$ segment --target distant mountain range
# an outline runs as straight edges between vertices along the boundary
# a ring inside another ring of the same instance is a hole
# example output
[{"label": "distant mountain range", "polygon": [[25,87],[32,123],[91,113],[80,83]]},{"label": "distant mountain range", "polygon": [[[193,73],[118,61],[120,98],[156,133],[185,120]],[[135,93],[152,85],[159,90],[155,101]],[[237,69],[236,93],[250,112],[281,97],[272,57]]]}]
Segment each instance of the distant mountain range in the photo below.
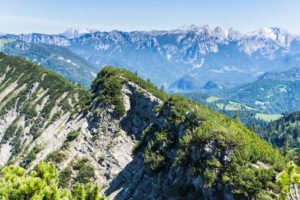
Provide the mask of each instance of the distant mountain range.
[{"label": "distant mountain range", "polygon": [[66,78],[85,87],[85,88],[89,89],[93,79],[96,77],[98,70],[91,63],[80,56],[76,54],[67,48],[62,46],[52,45],[54,44],[34,43],[29,43],[18,39],[11,36],[3,36],[0,40],[0,51],[1,51],[7,54],[19,56],[27,59],[44,66],[62,75]]},{"label": "distant mountain range", "polygon": [[53,35],[49,35],[34,33],[11,36],[28,43],[35,44],[41,44],[55,45],[65,47],[87,60],[99,69],[106,65],[113,65],[126,68],[132,71],[137,71],[143,78],[150,78],[153,82],[159,86],[163,84],[172,92],[180,92],[204,90],[208,90],[216,88],[231,88],[246,83],[253,82],[261,75],[267,72],[274,71],[281,71],[300,66],[300,41],[299,37],[291,34],[286,31],[279,28],[265,28],[251,33],[243,34],[231,28],[227,29],[219,27],[212,29],[208,26],[200,26],[193,25],[167,31],[138,31],[128,32],[118,31],[102,32],[91,29],[70,29],[61,34]]},{"label": "distant mountain range", "polygon": [[102,32],[94,29],[82,28],[72,28],[60,34],[54,35],[41,34],[37,33],[14,35],[0,35],[0,50],[8,54],[21,56],[27,59],[31,60],[57,72],[67,78],[88,88],[96,75],[98,70],[107,65],[123,67],[133,72],[137,72],[140,76],[153,82],[159,87],[163,85],[171,93],[206,93],[239,102],[244,103],[270,113],[278,113],[295,111],[300,109],[298,91],[300,83],[299,77],[300,59],[300,37],[279,28],[266,28],[246,34],[241,33],[235,30],[218,27],[212,29],[208,26],[201,26],[191,25],[167,31],[138,31],[128,32],[118,31]]}]

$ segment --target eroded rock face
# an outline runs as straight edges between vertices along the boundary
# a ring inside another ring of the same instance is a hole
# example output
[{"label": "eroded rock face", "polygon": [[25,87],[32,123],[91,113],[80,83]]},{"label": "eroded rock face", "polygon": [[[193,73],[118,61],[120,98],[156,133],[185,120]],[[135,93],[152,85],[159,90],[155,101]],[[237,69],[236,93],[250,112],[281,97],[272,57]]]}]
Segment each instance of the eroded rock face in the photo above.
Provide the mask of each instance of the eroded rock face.
[{"label": "eroded rock face", "polygon": [[[93,136],[89,139],[85,137],[92,146],[90,149],[94,151],[91,155],[95,155],[94,160],[96,161],[94,164],[97,170],[102,175],[98,177],[102,185],[108,185],[127,165],[133,161],[132,151],[136,141],[141,135],[143,130],[151,124],[155,119],[154,106],[160,104],[161,101],[132,82],[129,82],[123,85],[123,97],[125,100],[126,114],[120,118],[115,118],[113,111],[113,109],[104,104],[92,103],[93,107],[91,112],[84,116],[88,124],[87,131]],[[137,92],[139,89],[141,92]]]},{"label": "eroded rock face", "polygon": [[[17,164],[21,164],[23,159],[35,146],[39,145],[43,148],[37,153],[36,158],[32,160],[28,169],[32,169],[37,163],[46,159],[48,155],[55,151],[59,151],[66,154],[67,158],[60,163],[57,167],[62,170],[83,157],[89,159],[96,173],[96,182],[102,187],[107,187],[111,181],[133,161],[132,150],[135,144],[137,138],[141,136],[143,130],[149,126],[156,119],[154,109],[155,106],[162,103],[162,101],[133,83],[129,82],[123,86],[123,99],[128,99],[126,115],[120,118],[116,118],[111,107],[103,103],[98,104],[92,101],[89,112],[72,115],[71,113],[65,113],[46,128],[44,130],[39,137],[34,140],[28,136],[30,128],[30,125],[25,118],[20,118],[18,124],[23,126],[25,135],[21,138],[25,144],[26,148],[17,155],[11,161]],[[0,121],[1,129],[0,136],[2,137],[6,130],[21,113],[14,109],[6,114]],[[1,154],[0,163],[3,167],[10,159],[12,146],[8,144],[1,144],[0,154]],[[79,129],[80,133],[76,140],[71,142],[67,149],[62,148],[63,144],[67,137],[68,133]]]},{"label": "eroded rock face", "polygon": [[[22,137],[27,148],[21,151],[12,161],[17,164],[21,164],[24,157],[38,145],[42,147],[28,167],[30,171],[37,163],[46,159],[48,155],[55,151],[60,151],[68,156],[57,166],[59,170],[63,170],[82,158],[88,158],[95,171],[96,183],[99,184],[109,199],[190,199],[194,198],[203,199],[215,199],[217,195],[221,195],[223,199],[232,199],[229,190],[220,185],[220,189],[218,192],[213,189],[203,189],[203,180],[189,171],[182,167],[168,169],[158,173],[153,173],[150,169],[144,162],[142,153],[132,154],[137,139],[141,139],[143,131],[155,124],[162,128],[170,126],[166,121],[165,116],[169,115],[170,109],[162,110],[160,116],[154,111],[156,106],[162,105],[163,101],[141,88],[133,82],[127,81],[123,86],[122,91],[126,112],[126,114],[120,118],[115,116],[113,108],[104,103],[92,102],[89,111],[85,113],[72,114],[67,112],[62,115],[45,129],[37,139],[33,140],[28,136],[30,127],[27,127],[28,123],[24,118],[20,118],[18,124],[22,125],[24,129],[24,137]],[[2,136],[9,125],[21,114],[14,109],[0,120]],[[1,145],[0,153],[1,157],[0,164],[5,165],[10,158],[12,146],[7,143]],[[212,143],[204,147],[202,152],[195,152],[194,159],[198,159],[199,156],[209,156],[205,154],[214,154],[214,144]],[[79,135],[76,139],[70,143],[68,148],[63,148],[64,142],[69,132],[79,130]],[[179,129],[178,136],[181,137],[185,134],[185,128],[183,124]],[[219,194],[220,191],[224,191],[224,194]],[[60,101],[65,95],[56,101]],[[175,157],[171,152],[170,156]],[[47,99],[50,97],[42,97]],[[36,86],[31,88],[36,89]]]},{"label": "eroded rock face", "polygon": [[[232,194],[229,188],[220,184],[212,189],[204,187],[204,182],[200,177],[193,174],[188,168],[180,167],[170,167],[158,173],[154,172],[144,163],[143,154],[142,152],[130,156],[131,158],[115,177],[109,180],[109,186],[106,188],[105,193],[109,199],[115,199],[119,200],[128,199],[194,199],[234,199]],[[125,98],[128,98],[127,113],[121,120],[121,129],[126,131],[128,136],[133,136],[139,138],[141,132],[152,127],[154,124],[162,128],[172,126],[166,122],[165,117],[169,114],[170,110],[166,108],[162,110],[160,116],[153,112],[154,107],[162,103],[161,101],[150,94],[140,92],[136,92],[139,88],[134,84],[130,83],[122,88]],[[201,147],[195,147],[193,154],[195,160],[205,157],[206,158],[217,156],[220,160],[224,162],[228,161],[231,151],[217,152],[215,149],[217,145],[214,140]],[[183,124],[179,129],[178,136],[181,137],[185,134],[185,128]],[[176,154],[170,153],[170,159],[175,159]],[[140,126],[136,126],[136,121],[139,121]],[[201,122],[195,122],[197,125]]]},{"label": "eroded rock face", "polygon": [[[149,166],[145,165],[142,154],[141,153],[136,155],[133,159],[110,183],[109,187],[105,192],[109,199],[115,199],[119,200],[128,199],[149,199],[153,200],[160,199],[158,200],[169,199],[173,200],[182,199],[197,199],[214,200],[216,199],[233,200],[234,196],[231,192],[230,188],[225,185],[218,183],[215,187],[211,188],[206,187],[203,179],[196,175],[187,167],[170,167],[157,173],[150,170]],[[225,161],[231,153],[231,149],[220,154],[215,150],[214,141],[209,142],[205,148],[201,148],[195,149],[193,153],[195,157],[193,159],[198,160],[204,157],[211,157],[219,154],[220,158],[218,159]]]},{"label": "eroded rock face", "polygon": [[[234,189],[232,182],[238,179],[222,180],[240,173],[235,167],[241,163],[233,163],[237,145],[242,141],[242,148],[249,143],[245,152],[263,156],[265,150],[268,146],[234,121],[218,115],[206,108],[188,101],[176,95],[168,96],[157,89],[149,83],[143,81],[130,72],[110,67],[103,69],[93,84],[92,94],[87,92],[46,71],[41,70],[29,63],[25,63],[23,71],[14,67],[0,67],[0,109],[3,105],[6,110],[0,110],[0,165],[15,164],[25,167],[28,171],[32,169],[41,161],[52,161],[61,173],[69,170],[70,175],[66,179],[67,187],[71,187],[74,182],[78,181],[81,168],[84,175],[89,175],[87,181],[92,181],[99,186],[109,199],[121,200],[126,199],[169,199],[173,200],[182,199],[202,199],[206,200],[221,199],[234,199],[231,190],[225,184],[229,184]],[[252,166],[256,169],[266,169],[273,164],[268,157],[260,156]],[[252,160],[247,160],[244,167],[244,156],[241,166],[248,170]],[[30,77],[33,68],[39,77]],[[265,148],[261,151],[256,148],[257,143]],[[21,83],[9,79],[8,76],[18,79]],[[273,155],[279,152],[268,150]],[[0,65],[8,61],[4,60],[0,61]],[[10,58],[18,63],[21,60]],[[223,128],[218,122],[225,124]],[[246,184],[250,184],[247,177]],[[0,52],[0,58],[4,56]],[[243,189],[244,185],[238,187]],[[217,120],[215,124],[211,122]],[[266,162],[256,162],[261,160]]]},{"label": "eroded rock face", "polygon": [[[121,120],[121,124],[122,128],[128,133],[133,135],[138,138],[140,138],[140,134],[152,123],[157,122],[157,117],[154,111],[156,105],[162,104],[162,101],[151,94],[142,89],[132,82],[129,82],[123,86],[123,96],[125,100],[125,106],[127,113],[125,117]],[[127,98],[130,101],[126,101]]]}]

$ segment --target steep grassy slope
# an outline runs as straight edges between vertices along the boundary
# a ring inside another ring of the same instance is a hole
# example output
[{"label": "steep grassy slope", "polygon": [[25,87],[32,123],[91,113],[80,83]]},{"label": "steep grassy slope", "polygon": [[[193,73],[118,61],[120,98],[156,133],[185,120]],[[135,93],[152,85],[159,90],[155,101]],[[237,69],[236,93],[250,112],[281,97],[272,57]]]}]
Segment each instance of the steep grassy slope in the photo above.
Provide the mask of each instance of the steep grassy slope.
[{"label": "steep grassy slope", "polygon": [[234,198],[243,199],[275,197],[277,190],[274,180],[278,171],[282,169],[285,160],[278,152],[239,123],[196,103],[192,103],[181,97],[174,95],[170,96],[156,89],[154,85],[125,70],[106,66],[98,75],[92,86],[92,95],[66,81],[62,77],[21,59],[1,54],[0,61],[1,78],[0,97],[1,114],[0,121],[0,165],[10,163],[20,165],[31,171],[40,161],[54,162],[60,173],[60,187],[70,187],[74,182],[85,183],[92,181],[100,186],[109,198],[118,199],[230,199]]},{"label": "steep grassy slope", "polygon": [[[77,87],[65,80],[60,76],[52,72],[34,64],[16,57],[8,56],[0,53],[0,79],[1,83],[0,92],[0,129],[1,151],[1,163],[13,160],[20,154],[24,153],[33,140],[37,139],[47,128],[61,118],[65,118],[66,113],[70,113],[81,107],[79,104],[85,103],[85,98],[89,95],[81,88]],[[30,161],[24,161],[24,165],[28,165]]]}]

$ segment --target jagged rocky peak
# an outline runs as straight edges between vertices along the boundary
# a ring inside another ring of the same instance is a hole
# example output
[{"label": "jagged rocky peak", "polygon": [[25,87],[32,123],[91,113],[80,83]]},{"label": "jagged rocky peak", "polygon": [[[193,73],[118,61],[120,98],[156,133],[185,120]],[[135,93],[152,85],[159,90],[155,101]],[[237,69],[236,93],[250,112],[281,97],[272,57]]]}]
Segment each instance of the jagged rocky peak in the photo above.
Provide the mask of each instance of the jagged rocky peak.
[{"label": "jagged rocky peak", "polygon": [[51,35],[36,33],[31,33],[29,34],[22,34],[18,36],[18,39],[25,42],[29,43],[33,43],[36,44],[41,43],[51,45],[66,46],[70,45],[70,42],[66,37],[58,35]]},{"label": "jagged rocky peak", "polygon": [[72,39],[77,38],[85,34],[89,34],[94,33],[98,31],[97,29],[86,28],[82,27],[73,27],[66,30],[66,31],[60,34],[61,35],[66,37],[67,38]]},{"label": "jagged rocky peak", "polygon": [[252,32],[247,35],[247,36],[259,38],[269,39],[275,41],[284,46],[288,46],[293,38],[292,36],[288,31],[281,28],[275,27],[270,27],[266,28],[263,28],[257,31]]},{"label": "jagged rocky peak", "polygon": [[157,90],[155,86],[151,83],[143,80],[136,75],[124,69],[116,68],[111,66],[107,66],[102,69],[93,83],[91,91],[94,93],[93,102],[94,106],[102,105],[104,104],[111,107],[115,111],[111,114],[116,118],[121,120],[121,125],[125,131],[135,135],[136,137],[140,137],[143,130],[152,123],[156,116],[154,110],[155,107],[161,105],[167,95],[163,92]]},{"label": "jagged rocky peak", "polygon": [[70,187],[75,182],[83,183],[91,181],[99,185],[109,199],[247,199],[259,196],[273,197],[271,181],[275,178],[276,172],[282,169],[284,160],[280,153],[249,131],[239,123],[198,104],[189,101],[177,95],[170,96],[159,90],[149,81],[145,81],[129,71],[113,67],[106,67],[102,69],[93,83],[91,92],[85,91],[64,80],[54,73],[21,59],[0,54],[0,108],[0,164],[4,166],[8,163],[20,165],[30,170],[41,161],[53,162],[60,171],[61,184]]},{"label": "jagged rocky peak", "polygon": [[279,49],[288,49],[293,39],[296,37],[292,35],[285,30],[280,28],[262,28],[262,29],[245,34],[238,43],[239,45],[239,49],[250,55],[255,52],[258,52],[265,56],[270,57],[268,58],[273,58],[272,54],[278,50]]},{"label": "jagged rocky peak", "polygon": [[179,32],[184,33],[193,32],[199,35],[201,35],[209,37],[215,37],[221,40],[231,40],[229,41],[237,40],[241,38],[242,34],[235,30],[231,28],[226,28],[219,26],[216,27],[212,29],[212,28],[207,25],[197,25],[191,24],[193,25],[187,25],[176,28],[178,29],[172,30],[170,31],[173,32]]}]

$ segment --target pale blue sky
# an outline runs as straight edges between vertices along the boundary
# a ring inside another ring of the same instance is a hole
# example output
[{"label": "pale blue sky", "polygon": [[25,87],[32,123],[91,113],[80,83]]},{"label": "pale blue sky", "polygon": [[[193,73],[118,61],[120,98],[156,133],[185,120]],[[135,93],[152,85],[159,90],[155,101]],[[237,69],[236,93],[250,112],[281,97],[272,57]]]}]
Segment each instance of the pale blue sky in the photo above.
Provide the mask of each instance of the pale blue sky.
[{"label": "pale blue sky", "polygon": [[70,27],[78,26],[95,28],[103,31],[107,31],[115,29],[128,31],[135,30],[172,29],[183,25],[194,24],[207,24],[212,27],[219,26],[228,27],[232,27],[242,32],[252,31],[264,27],[281,27],[293,33],[300,34],[300,0],[0,0],[0,32],[9,33],[26,33],[31,32],[54,33],[59,33]]}]

